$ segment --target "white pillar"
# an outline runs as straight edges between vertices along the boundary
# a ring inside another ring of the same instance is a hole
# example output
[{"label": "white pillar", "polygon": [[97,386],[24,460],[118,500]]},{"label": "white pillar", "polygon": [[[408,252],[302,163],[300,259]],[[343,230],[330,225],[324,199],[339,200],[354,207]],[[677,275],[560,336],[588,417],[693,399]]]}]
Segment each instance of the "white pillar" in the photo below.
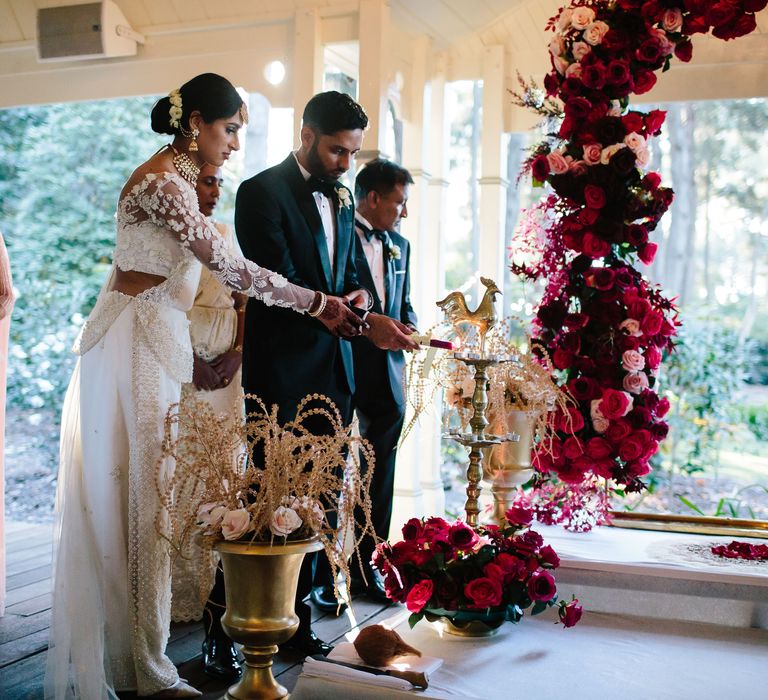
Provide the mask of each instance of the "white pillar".
[{"label": "white pillar", "polygon": [[317,8],[299,8],[295,15],[293,60],[291,67],[291,75],[287,77],[292,80],[293,88],[294,123],[294,148],[298,148],[300,144],[300,134],[302,113],[309,99],[322,90],[323,64],[323,46],[321,36],[321,19]]},{"label": "white pillar", "polygon": [[[448,137],[445,110],[445,56],[439,58],[436,75],[429,77],[428,66],[432,57],[430,39],[423,37],[414,42],[412,69],[405,85],[407,97],[404,128],[404,166],[409,169],[415,181],[409,197],[409,215],[402,225],[402,232],[411,241],[411,299],[418,314],[420,330],[432,326],[439,318],[435,302],[442,297],[444,290],[444,266],[442,262],[442,223],[445,219],[446,175],[447,168],[445,144]],[[419,421],[401,447],[395,479],[395,497],[393,511],[393,531],[410,517],[425,515],[443,515],[445,502],[440,469],[440,426],[439,401]]]},{"label": "white pillar", "polygon": [[369,118],[369,124],[358,160],[362,163],[377,157],[392,159],[395,153],[385,153],[388,100],[388,90],[391,79],[389,58],[392,52],[389,41],[390,29],[390,8],[387,0],[360,0],[359,11],[359,84],[358,97]]},{"label": "white pillar", "polygon": [[[510,100],[504,82],[504,46],[485,46],[482,63],[483,71],[483,101],[481,141],[480,214],[480,235],[478,269],[481,275],[492,278],[502,289],[507,258],[505,247],[505,211],[508,182],[506,178],[506,156],[503,142],[505,101]],[[479,285],[480,299],[485,289]]]}]

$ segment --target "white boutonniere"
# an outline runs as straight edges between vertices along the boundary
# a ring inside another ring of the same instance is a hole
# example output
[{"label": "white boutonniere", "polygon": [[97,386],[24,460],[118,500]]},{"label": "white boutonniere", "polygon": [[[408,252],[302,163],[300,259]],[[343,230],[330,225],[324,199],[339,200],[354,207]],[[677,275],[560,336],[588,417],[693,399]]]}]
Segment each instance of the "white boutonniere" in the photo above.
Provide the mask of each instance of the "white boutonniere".
[{"label": "white boutonniere", "polygon": [[391,260],[399,260],[401,257],[401,250],[399,246],[395,244],[390,243],[390,244],[387,250],[388,251],[388,255]]},{"label": "white boutonniere", "polygon": [[336,192],[338,199],[340,205],[345,208],[350,207],[352,204],[351,198],[349,192],[346,188],[337,188]]}]

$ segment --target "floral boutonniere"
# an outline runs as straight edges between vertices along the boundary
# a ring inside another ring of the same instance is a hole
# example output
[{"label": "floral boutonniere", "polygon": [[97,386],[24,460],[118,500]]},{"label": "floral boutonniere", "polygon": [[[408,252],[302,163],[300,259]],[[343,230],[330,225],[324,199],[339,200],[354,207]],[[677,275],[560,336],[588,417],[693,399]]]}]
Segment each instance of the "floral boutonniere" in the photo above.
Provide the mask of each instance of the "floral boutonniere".
[{"label": "floral boutonniere", "polygon": [[390,242],[387,249],[388,256],[390,260],[399,260],[401,257],[401,250],[399,246]]},{"label": "floral boutonniere", "polygon": [[351,207],[352,203],[350,195],[348,190],[344,187],[340,187],[336,189],[336,194],[340,205],[344,208]]}]

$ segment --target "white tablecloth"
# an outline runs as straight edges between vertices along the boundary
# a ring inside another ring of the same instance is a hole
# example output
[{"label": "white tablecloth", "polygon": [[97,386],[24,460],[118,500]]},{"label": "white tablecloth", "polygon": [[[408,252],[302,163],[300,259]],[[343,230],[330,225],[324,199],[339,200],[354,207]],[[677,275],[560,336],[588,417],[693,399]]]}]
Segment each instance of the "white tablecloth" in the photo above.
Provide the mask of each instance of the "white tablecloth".
[{"label": "white tablecloth", "polygon": [[435,628],[422,620],[412,631],[404,621],[395,627],[407,643],[429,655],[443,658],[446,662],[432,675],[428,691],[407,691],[372,687],[347,679],[318,678],[302,673],[291,696],[295,700],[389,699],[414,697],[454,699],[553,700],[721,700],[728,697],[743,700],[766,700],[768,696],[768,630],[726,628],[713,625],[670,622],[588,612],[575,628],[565,629],[554,623],[553,610],[540,616],[524,618],[519,625],[505,624],[495,638],[471,639],[447,635],[441,638]]}]

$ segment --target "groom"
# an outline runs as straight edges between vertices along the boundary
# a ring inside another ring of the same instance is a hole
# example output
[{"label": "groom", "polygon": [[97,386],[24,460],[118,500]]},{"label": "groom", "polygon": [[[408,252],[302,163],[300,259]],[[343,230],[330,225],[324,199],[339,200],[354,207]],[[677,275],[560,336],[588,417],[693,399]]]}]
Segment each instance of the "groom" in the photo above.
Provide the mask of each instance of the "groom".
[{"label": "groom", "polygon": [[[333,91],[316,94],[304,108],[300,147],[281,163],[242,183],[237,193],[235,221],[238,240],[245,256],[258,264],[280,273],[293,283],[347,298],[366,320],[365,336],[378,347],[395,350],[414,349],[418,346],[409,337],[411,329],[396,320],[366,310],[371,302],[371,293],[360,286],[355,265],[354,205],[350,191],[337,181],[349,168],[361,146],[368,119],[360,105],[347,95]],[[246,314],[243,371],[244,391],[258,395],[268,407],[278,403],[280,422],[294,419],[298,402],[310,393],[324,394],[336,403],[346,424],[352,421],[353,357],[349,341],[332,336],[315,319],[274,306],[249,304]],[[313,601],[325,609],[336,609],[330,568],[324,556],[306,558],[300,576],[295,607],[301,626],[287,645],[305,654],[327,654],[332,647],[316,637],[310,627],[311,608],[302,600],[311,592]],[[256,410],[255,405],[246,405],[247,411]]]}]

